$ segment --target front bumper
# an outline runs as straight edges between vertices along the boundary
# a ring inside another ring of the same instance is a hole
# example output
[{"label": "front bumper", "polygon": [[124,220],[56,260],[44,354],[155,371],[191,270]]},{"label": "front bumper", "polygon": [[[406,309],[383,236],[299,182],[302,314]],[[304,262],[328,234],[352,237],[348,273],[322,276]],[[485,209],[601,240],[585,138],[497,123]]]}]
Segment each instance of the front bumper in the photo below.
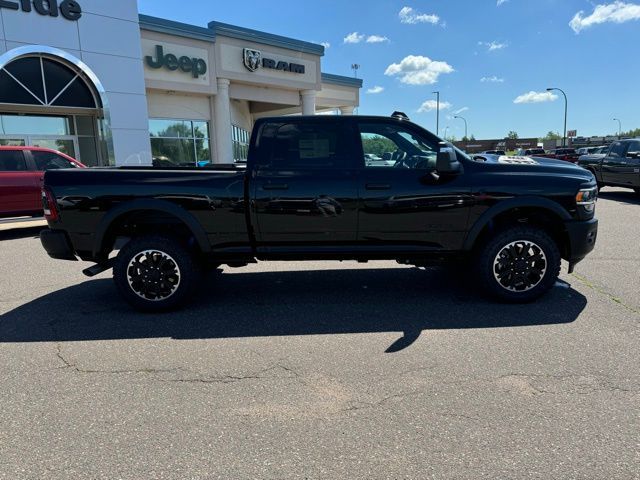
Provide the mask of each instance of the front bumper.
[{"label": "front bumper", "polygon": [[76,261],[77,260],[70,242],[65,232],[56,230],[47,229],[40,232],[40,239],[43,246],[49,256],[55,259]]},{"label": "front bumper", "polygon": [[598,224],[598,220],[594,218],[586,221],[577,221],[567,222],[565,225],[569,241],[569,256],[568,260],[570,265],[569,272],[573,272],[575,265],[585,258],[594,248],[597,240]]}]

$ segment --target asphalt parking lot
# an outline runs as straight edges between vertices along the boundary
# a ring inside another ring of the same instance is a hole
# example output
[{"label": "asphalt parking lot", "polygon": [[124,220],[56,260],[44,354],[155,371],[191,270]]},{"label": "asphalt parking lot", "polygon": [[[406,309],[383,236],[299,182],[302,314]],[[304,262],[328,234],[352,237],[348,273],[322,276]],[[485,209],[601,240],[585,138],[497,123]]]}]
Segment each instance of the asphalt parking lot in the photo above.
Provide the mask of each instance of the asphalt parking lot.
[{"label": "asphalt parking lot", "polygon": [[81,274],[82,264],[50,260],[39,245],[37,228],[16,228],[0,232],[0,478],[332,478],[550,478],[640,479],[640,201],[631,191],[604,189],[598,207],[600,230],[596,251],[568,275],[541,301],[524,307],[489,303],[474,290],[472,278],[464,283],[440,269],[420,270],[390,263],[267,263],[209,275],[188,310],[158,316],[133,313],[118,297],[109,272],[89,280]]}]

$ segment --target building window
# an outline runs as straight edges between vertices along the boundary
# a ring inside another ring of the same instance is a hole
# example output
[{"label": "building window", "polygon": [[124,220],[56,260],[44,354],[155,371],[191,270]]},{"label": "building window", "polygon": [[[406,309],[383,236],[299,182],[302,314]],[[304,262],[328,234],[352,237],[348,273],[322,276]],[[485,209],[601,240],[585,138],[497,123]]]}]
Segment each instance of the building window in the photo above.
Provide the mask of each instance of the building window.
[{"label": "building window", "polygon": [[181,167],[205,166],[211,163],[211,158],[209,144],[209,122],[177,119],[149,119],[149,126],[153,161],[153,165],[159,167]]},{"label": "building window", "polygon": [[248,157],[249,146],[250,138],[250,132],[236,125],[232,125],[232,138],[233,152],[234,162],[246,162]]}]

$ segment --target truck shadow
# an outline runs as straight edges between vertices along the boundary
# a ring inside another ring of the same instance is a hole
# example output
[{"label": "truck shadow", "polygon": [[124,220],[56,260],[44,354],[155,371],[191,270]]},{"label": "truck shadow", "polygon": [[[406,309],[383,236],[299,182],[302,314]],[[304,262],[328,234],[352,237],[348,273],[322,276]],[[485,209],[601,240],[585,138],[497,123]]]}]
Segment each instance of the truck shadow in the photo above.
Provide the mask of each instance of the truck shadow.
[{"label": "truck shadow", "polygon": [[599,197],[602,199],[610,200],[618,202],[632,204],[636,205],[640,205],[640,197],[632,190],[622,190],[622,189],[610,191],[604,189],[599,192]]},{"label": "truck shadow", "polygon": [[200,339],[393,332],[399,332],[403,335],[388,348],[386,352],[396,352],[411,345],[425,329],[475,329],[566,324],[576,320],[587,304],[586,298],[566,284],[559,285],[538,302],[526,305],[509,305],[489,302],[470,284],[460,286],[461,280],[440,270],[425,270],[405,268],[380,269],[352,269],[256,273],[237,271],[213,274],[205,278],[192,302],[181,311],[155,315],[135,313],[122,301],[110,279],[92,280],[45,295],[0,316],[0,342],[61,342],[151,338]]},{"label": "truck shadow", "polygon": [[36,226],[34,227],[25,227],[15,228],[4,230],[0,230],[0,241],[9,240],[21,239],[26,238],[39,238],[40,231],[48,227],[45,226]]}]

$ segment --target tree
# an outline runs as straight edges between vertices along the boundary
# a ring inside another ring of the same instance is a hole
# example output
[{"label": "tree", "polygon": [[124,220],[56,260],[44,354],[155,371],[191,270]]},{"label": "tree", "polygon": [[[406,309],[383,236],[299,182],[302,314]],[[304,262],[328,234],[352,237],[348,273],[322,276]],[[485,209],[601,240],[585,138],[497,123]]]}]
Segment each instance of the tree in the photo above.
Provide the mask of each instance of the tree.
[{"label": "tree", "polygon": [[515,140],[519,138],[519,136],[517,132],[515,131],[509,131],[508,135],[507,136],[508,139],[512,139]]},{"label": "tree", "polygon": [[[621,132],[621,136],[624,137],[632,137],[630,138],[640,137],[640,128],[635,128],[637,129],[630,130],[626,132]],[[613,136],[617,136],[617,133],[616,135]]]},{"label": "tree", "polygon": [[369,154],[373,154],[379,157],[382,157],[384,153],[397,151],[397,147],[395,143],[388,138],[377,135],[368,137],[363,137],[363,147],[364,153]]},{"label": "tree", "polygon": [[544,136],[543,140],[559,140],[563,138],[561,134],[557,132],[549,131],[545,137]]}]

